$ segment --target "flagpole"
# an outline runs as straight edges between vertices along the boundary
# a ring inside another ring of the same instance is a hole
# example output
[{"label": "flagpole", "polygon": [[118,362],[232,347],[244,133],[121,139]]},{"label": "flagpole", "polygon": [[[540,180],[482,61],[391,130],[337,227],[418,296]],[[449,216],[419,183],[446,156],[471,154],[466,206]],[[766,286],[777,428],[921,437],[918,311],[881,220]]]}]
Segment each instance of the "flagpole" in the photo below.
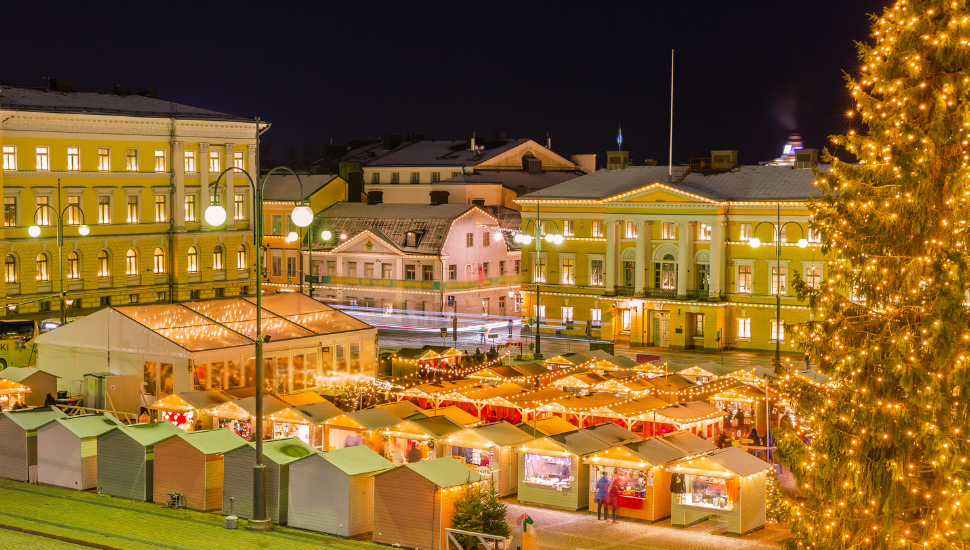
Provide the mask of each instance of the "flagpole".
[{"label": "flagpole", "polygon": [[671,83],[670,106],[670,127],[669,150],[668,182],[672,184],[672,157],[673,145],[672,141],[673,137],[673,111],[674,89],[674,51],[672,48],[671,53]]}]

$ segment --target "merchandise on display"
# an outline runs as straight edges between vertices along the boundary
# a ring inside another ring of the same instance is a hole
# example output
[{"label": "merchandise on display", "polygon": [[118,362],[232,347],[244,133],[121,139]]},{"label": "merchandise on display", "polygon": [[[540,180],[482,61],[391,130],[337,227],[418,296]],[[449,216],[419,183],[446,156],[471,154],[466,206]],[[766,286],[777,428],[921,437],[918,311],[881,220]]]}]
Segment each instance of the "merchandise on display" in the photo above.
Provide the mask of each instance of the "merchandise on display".
[{"label": "merchandise on display", "polygon": [[561,488],[567,488],[571,486],[572,477],[569,458],[548,456],[533,454],[526,454],[524,459],[525,465],[525,473],[524,480],[529,483],[545,485]]}]

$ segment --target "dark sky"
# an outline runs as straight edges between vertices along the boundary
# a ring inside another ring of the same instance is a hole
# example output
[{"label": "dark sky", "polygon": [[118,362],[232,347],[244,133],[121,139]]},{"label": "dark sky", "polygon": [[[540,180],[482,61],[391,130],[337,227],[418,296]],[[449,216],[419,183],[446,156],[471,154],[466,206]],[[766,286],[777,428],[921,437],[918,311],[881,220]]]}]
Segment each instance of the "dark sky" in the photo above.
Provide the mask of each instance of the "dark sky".
[{"label": "dark sky", "polygon": [[601,164],[606,150],[615,148],[617,122],[623,122],[624,144],[637,164],[650,156],[666,162],[668,152],[670,49],[676,49],[674,162],[709,156],[711,149],[738,149],[743,164],[776,158],[794,125],[804,135],[806,147],[824,147],[827,135],[845,130],[848,101],[841,71],[857,71],[854,41],[868,39],[868,16],[889,0],[816,0],[810,3],[779,0],[639,0],[631,2],[435,2],[424,0],[387,2],[168,2],[103,2],[80,9],[77,3],[14,2],[4,6],[0,81],[46,87],[46,77],[71,78],[75,90],[110,91],[115,84],[155,88],[162,99],[271,121],[275,149],[376,138],[385,132],[423,131],[427,139],[456,139],[499,132],[544,142],[547,131],[558,154],[596,153]]}]

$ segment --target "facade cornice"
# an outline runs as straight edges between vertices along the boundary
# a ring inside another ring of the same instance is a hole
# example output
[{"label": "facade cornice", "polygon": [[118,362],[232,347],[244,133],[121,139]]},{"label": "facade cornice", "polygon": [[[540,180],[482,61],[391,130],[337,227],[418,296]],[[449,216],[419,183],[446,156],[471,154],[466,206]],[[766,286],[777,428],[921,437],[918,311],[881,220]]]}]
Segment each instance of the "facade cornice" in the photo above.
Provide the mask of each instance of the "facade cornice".
[{"label": "facade cornice", "polygon": [[191,120],[149,117],[69,114],[0,110],[0,130],[7,132],[47,132],[83,134],[102,134],[109,135],[173,137],[222,138],[243,141],[249,140],[255,141],[255,122],[222,121],[212,120]]},{"label": "facade cornice", "polygon": [[4,171],[4,178],[31,177],[80,178],[142,178],[171,179],[174,175],[170,172],[113,172],[91,171],[36,171],[19,170],[15,171]]}]

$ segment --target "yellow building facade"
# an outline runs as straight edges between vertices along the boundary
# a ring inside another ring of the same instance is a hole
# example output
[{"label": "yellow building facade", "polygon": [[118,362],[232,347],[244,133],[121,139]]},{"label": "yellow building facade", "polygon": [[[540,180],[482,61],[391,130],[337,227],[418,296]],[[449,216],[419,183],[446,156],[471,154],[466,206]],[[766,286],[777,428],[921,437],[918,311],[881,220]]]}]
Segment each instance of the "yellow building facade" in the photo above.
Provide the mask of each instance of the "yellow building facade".
[{"label": "yellow building facade", "polygon": [[[235,165],[255,175],[257,121],[141,96],[55,91],[5,86],[0,93],[0,142],[3,164],[0,180],[4,201],[4,221],[0,238],[0,257],[4,258],[5,315],[57,316],[62,272],[70,316],[84,314],[108,305],[181,301],[247,294],[254,290],[251,222],[253,218],[252,190],[245,175],[227,173],[216,188],[211,185],[225,168]],[[228,221],[220,227],[209,226],[202,217],[213,197],[228,210]],[[62,215],[64,231],[63,249],[59,252],[56,240],[57,216]],[[41,226],[40,236],[32,237],[27,231],[31,225]],[[91,233],[81,236],[80,226],[88,225]]]},{"label": "yellow building facade", "polygon": [[[794,351],[784,327],[811,318],[807,305],[796,298],[792,283],[796,273],[811,284],[818,285],[827,273],[820,243],[809,227],[808,199],[818,194],[812,170],[786,166],[731,166],[681,173],[671,183],[667,167],[649,166],[602,170],[520,198],[523,219],[542,223],[545,232],[562,233],[565,241],[557,245],[543,240],[537,250],[535,239],[523,247],[522,297],[524,318],[536,317],[536,286],[538,282],[543,331],[561,330],[568,319],[574,322],[573,334],[585,334],[637,347],[716,350],[721,349],[774,350],[780,336],[782,351]],[[779,294],[781,323],[777,323]],[[752,247],[753,236],[762,242]]]}]

